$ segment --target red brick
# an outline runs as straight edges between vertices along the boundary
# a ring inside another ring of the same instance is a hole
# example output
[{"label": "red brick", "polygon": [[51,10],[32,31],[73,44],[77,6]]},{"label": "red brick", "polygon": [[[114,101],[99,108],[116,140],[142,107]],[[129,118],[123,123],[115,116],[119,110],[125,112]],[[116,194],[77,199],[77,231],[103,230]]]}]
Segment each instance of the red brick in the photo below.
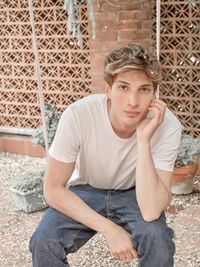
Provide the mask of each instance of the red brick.
[{"label": "red brick", "polygon": [[133,20],[137,19],[137,12],[135,11],[123,11],[125,10],[119,12],[119,19],[120,21],[125,20]]},{"label": "red brick", "polygon": [[91,67],[90,74],[91,76],[98,80],[99,78],[101,81],[103,74],[103,62],[99,62],[101,63],[98,65],[95,66],[97,67]]},{"label": "red brick", "polygon": [[102,74],[102,78],[98,79],[96,79],[92,80],[91,85],[91,89],[92,93],[103,93],[104,91],[105,85],[105,81],[103,80],[103,76]]},{"label": "red brick", "polygon": [[[92,53],[99,53],[103,52],[107,54],[108,53],[114,49],[116,49],[122,47],[127,44],[127,40],[121,40],[116,42],[116,41],[105,42],[104,40],[100,40],[102,41],[95,42],[91,42],[90,44],[90,48]],[[92,55],[93,57],[93,54]]]},{"label": "red brick", "polygon": [[102,1],[93,1],[93,10],[94,14],[96,12],[102,11]]},{"label": "red brick", "polygon": [[104,40],[99,40],[97,43],[95,40],[93,41],[90,40],[90,53],[92,53],[99,50],[102,51],[106,51],[107,49],[107,45],[111,43],[112,44],[116,44],[116,41],[105,42]]},{"label": "red brick", "polygon": [[144,39],[140,40],[142,39],[138,40],[137,39],[133,41],[138,42],[139,42],[143,44],[146,48],[152,48],[153,46],[154,41],[150,39]]},{"label": "red brick", "polygon": [[103,59],[102,61],[96,60],[92,60],[91,63],[89,73],[90,71],[90,74],[94,75],[95,72],[98,77],[99,74],[98,73],[103,71],[99,69],[102,69],[103,67],[102,68],[103,64]]},{"label": "red brick", "polygon": [[100,12],[94,13],[95,19],[97,23],[100,21],[118,21],[118,13],[112,12],[106,11],[108,12]]},{"label": "red brick", "polygon": [[150,20],[145,20],[141,22],[143,30],[144,29],[152,29],[152,21]]},{"label": "red brick", "polygon": [[126,0],[121,1],[123,0],[118,0],[118,3],[117,3],[113,5],[109,4],[106,0],[103,4],[102,2],[102,9],[103,11],[107,10],[112,11],[114,12],[119,11],[123,9],[124,10],[142,10],[144,8],[144,4],[142,3],[136,3],[134,2],[136,1],[132,0],[127,1],[129,0],[124,1]]},{"label": "red brick", "polygon": [[122,21],[124,22],[120,22],[119,27],[120,30],[126,30],[137,29],[141,29],[142,25],[143,24],[139,21],[132,21],[130,22],[126,21]]},{"label": "red brick", "polygon": [[120,31],[119,36],[119,40],[132,40],[136,38],[138,38],[137,31],[138,30],[133,30],[131,31]]},{"label": "red brick", "polygon": [[136,18],[140,20],[147,20],[151,19],[151,9],[147,10],[145,10],[137,11],[137,15]]},{"label": "red brick", "polygon": [[149,9],[145,9],[147,10],[143,10],[129,11],[123,11],[119,12],[119,20],[137,20],[150,19],[151,17],[151,10]]},{"label": "red brick", "polygon": [[98,54],[97,51],[95,54],[94,52],[92,56],[92,53],[90,57],[91,65],[90,63],[91,68],[95,68],[97,67],[98,69],[102,67],[103,66],[103,62],[105,57],[107,54],[106,52],[106,54],[101,52],[100,50]]},{"label": "red brick", "polygon": [[141,29],[142,25],[143,24],[139,21],[128,21],[112,22],[107,22],[109,21],[100,23],[99,24],[97,28],[97,32],[99,28],[100,31],[108,31],[106,30],[111,31],[121,30],[125,29],[123,30],[130,29]]},{"label": "red brick", "polygon": [[99,60],[93,61],[93,65],[92,63],[91,68],[90,74],[91,72],[93,76],[94,75],[97,77],[99,75],[101,76],[103,72],[103,65],[104,59],[103,57],[101,61]]},{"label": "red brick", "polygon": [[146,30],[141,31],[135,30],[131,31],[120,31],[120,40],[126,40],[124,39],[129,40],[139,39],[150,38],[151,36],[151,31],[149,30],[150,31]]},{"label": "red brick", "polygon": [[96,41],[98,42],[100,40],[105,40],[105,42],[109,41],[113,41],[117,40],[117,35],[116,31],[107,31],[105,32],[97,32],[96,35]]}]

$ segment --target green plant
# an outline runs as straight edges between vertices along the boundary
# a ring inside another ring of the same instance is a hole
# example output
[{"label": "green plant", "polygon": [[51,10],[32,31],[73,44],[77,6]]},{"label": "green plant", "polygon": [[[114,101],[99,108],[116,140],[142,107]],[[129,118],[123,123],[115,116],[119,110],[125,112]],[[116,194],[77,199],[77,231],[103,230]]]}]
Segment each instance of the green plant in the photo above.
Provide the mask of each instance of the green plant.
[{"label": "green plant", "polygon": [[12,198],[15,203],[15,204],[18,209],[28,213],[40,210],[48,207],[48,205],[45,201],[43,195],[43,179],[45,171],[45,167],[44,166],[42,167],[29,169],[28,171],[25,171],[15,185],[10,187],[10,193]]},{"label": "green plant", "polygon": [[14,186],[12,186],[12,188],[18,191],[25,193],[35,190],[35,191],[40,192],[43,190],[43,179],[45,171],[45,169],[41,167],[42,168],[37,169],[33,169],[24,173]]},{"label": "green plant", "polygon": [[175,163],[175,167],[179,167],[192,165],[194,161],[194,157],[196,159],[200,159],[200,140],[199,138],[195,138],[191,135],[187,134],[183,134],[181,138],[181,141],[179,146],[177,158]]},{"label": "green plant", "polygon": [[194,6],[197,4],[197,0],[185,0],[186,3],[191,4]]},{"label": "green plant", "polygon": [[[51,104],[45,104],[45,116],[47,128],[48,138],[48,143],[51,144],[55,135],[56,131],[60,116],[61,115],[56,112],[56,108],[55,105]],[[45,146],[45,144],[43,132],[43,127],[42,125],[33,130],[32,139],[32,143],[35,144],[41,144],[44,148]]]},{"label": "green plant", "polygon": [[[81,21],[81,17],[79,5],[81,4],[81,1],[76,1],[78,0],[73,1],[69,0],[64,0],[64,8],[68,13],[67,27],[70,32],[72,32],[73,36],[73,37],[77,38],[79,47],[82,41],[82,26],[80,22]],[[93,9],[93,0],[86,0],[87,7],[88,13],[88,17],[90,22],[92,26],[92,38],[95,39],[96,33],[96,26],[94,14]]]},{"label": "green plant", "polygon": [[[33,168],[30,170],[22,174],[20,178],[15,185],[11,187],[11,190],[13,194],[18,194],[20,191],[20,194],[28,194],[32,192],[36,194],[37,201],[33,200],[37,204],[39,208],[44,206],[43,195],[43,179],[45,172],[45,167],[42,167],[38,168]],[[47,126],[48,138],[48,142],[50,145],[54,137],[57,127],[60,115],[56,112],[56,107],[52,104],[45,104],[45,117]],[[32,136],[32,143],[35,144],[40,144],[44,147],[46,146],[45,145],[43,133],[43,126],[39,126],[38,128],[34,129]],[[26,210],[35,210],[29,203],[27,207],[26,206]],[[18,202],[23,203],[21,200]],[[30,198],[28,201],[31,202]],[[18,197],[15,198],[18,199]],[[25,199],[24,202],[26,202]],[[24,195],[23,198],[25,197]]]}]

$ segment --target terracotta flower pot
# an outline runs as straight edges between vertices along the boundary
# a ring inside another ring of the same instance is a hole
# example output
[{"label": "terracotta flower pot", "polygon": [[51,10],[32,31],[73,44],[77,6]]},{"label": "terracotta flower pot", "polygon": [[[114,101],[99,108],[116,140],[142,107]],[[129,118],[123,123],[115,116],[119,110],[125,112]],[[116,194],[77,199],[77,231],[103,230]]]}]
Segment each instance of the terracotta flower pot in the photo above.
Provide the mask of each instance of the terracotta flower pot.
[{"label": "terracotta flower pot", "polygon": [[194,178],[198,168],[196,161],[194,164],[189,166],[179,167],[175,168],[174,171],[173,175],[171,192],[174,194],[189,194],[192,192],[193,188]]},{"label": "terracotta flower pot", "polygon": [[199,159],[197,163],[198,167],[196,174],[198,177],[200,174],[200,161]]}]

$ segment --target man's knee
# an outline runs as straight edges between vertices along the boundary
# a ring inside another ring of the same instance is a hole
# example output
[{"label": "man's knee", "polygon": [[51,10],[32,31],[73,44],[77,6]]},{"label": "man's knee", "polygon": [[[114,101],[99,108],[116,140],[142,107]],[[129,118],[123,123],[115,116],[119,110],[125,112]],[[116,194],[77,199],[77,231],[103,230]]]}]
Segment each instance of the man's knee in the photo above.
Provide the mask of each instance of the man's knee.
[{"label": "man's knee", "polygon": [[52,267],[56,266],[61,267],[65,266],[65,267],[69,266],[67,262],[66,256],[66,252],[62,243],[57,240],[51,236],[51,234],[47,235],[47,234],[40,231],[36,230],[30,239],[29,248],[32,254],[32,263],[34,267],[42,267],[47,266]]},{"label": "man's knee", "polygon": [[33,256],[38,257],[39,257],[43,255],[55,255],[57,258],[64,259],[66,255],[66,250],[65,252],[64,244],[57,239],[52,235],[50,233],[46,233],[41,231],[36,230],[33,234],[30,240],[29,247],[31,253],[32,251]]},{"label": "man's knee", "polygon": [[33,252],[36,250],[40,251],[44,251],[48,250],[48,247],[47,247],[49,243],[47,239],[49,239],[41,232],[36,230],[33,234],[30,240],[29,245],[29,249],[32,253]]},{"label": "man's knee", "polygon": [[161,254],[164,252],[167,254],[167,252],[172,253],[174,254],[174,250],[175,248],[173,240],[174,233],[172,229],[167,226],[160,224],[153,223],[146,228],[146,231],[144,231],[145,237],[148,241],[149,239],[149,243],[154,245],[156,251]]},{"label": "man's knee", "polygon": [[[166,224],[158,222],[160,221],[155,221],[153,222],[147,223],[145,222],[139,225],[135,230],[133,234],[134,243],[136,243],[138,253],[141,257],[144,256],[154,258],[155,262],[157,262],[161,261],[163,265],[161,266],[168,266],[164,264],[173,261],[173,256],[175,252],[175,245],[172,239],[173,239],[173,230],[170,228],[166,226]],[[171,266],[170,263],[169,266]]]}]

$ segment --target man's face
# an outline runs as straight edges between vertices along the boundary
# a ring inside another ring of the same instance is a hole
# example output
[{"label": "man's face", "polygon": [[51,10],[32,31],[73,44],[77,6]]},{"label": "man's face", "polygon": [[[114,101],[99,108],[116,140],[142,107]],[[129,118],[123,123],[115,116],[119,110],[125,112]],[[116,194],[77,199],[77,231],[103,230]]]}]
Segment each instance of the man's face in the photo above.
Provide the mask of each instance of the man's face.
[{"label": "man's face", "polygon": [[146,116],[148,112],[148,108],[151,102],[154,97],[154,88],[151,79],[147,76],[145,72],[141,71],[129,71],[118,74],[115,78],[112,87],[107,89],[107,94],[110,101],[108,108],[109,112],[109,116],[112,126],[116,129],[120,131],[134,131],[141,120]]}]

